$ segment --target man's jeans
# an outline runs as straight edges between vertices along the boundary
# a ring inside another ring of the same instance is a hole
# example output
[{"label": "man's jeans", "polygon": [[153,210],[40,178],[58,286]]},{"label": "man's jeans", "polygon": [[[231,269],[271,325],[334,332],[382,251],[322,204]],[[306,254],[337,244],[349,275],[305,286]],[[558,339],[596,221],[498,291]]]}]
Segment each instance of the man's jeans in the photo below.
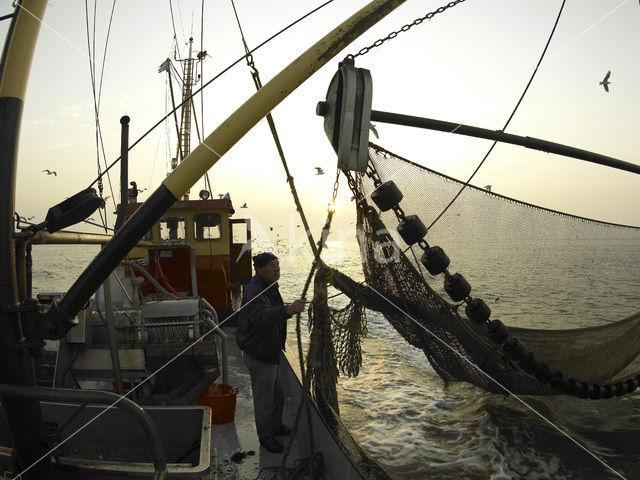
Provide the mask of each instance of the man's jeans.
[{"label": "man's jeans", "polygon": [[273,436],[282,424],[282,413],[284,405],[284,397],[282,387],[278,373],[279,366],[260,362],[256,360],[248,354],[243,352],[242,356],[244,362],[250,373],[256,426],[258,437],[263,438]]}]

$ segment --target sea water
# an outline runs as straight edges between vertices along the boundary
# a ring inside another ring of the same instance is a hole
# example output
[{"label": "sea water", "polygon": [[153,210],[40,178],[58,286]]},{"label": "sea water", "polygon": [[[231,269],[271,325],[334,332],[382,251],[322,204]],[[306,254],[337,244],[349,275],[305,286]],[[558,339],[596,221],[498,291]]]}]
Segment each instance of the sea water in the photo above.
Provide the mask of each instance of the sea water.
[{"label": "sea water", "polygon": [[[604,400],[584,400],[566,396],[548,397],[519,397],[490,394],[466,383],[445,384],[428,363],[423,352],[407,344],[380,314],[368,312],[368,334],[362,344],[363,365],[356,378],[340,377],[338,392],[342,419],[366,451],[395,479],[566,479],[578,480],[623,478],[640,480],[640,393]],[[610,283],[593,285],[584,303],[563,292],[563,288],[536,301],[518,294],[511,282],[502,282],[503,290],[486,284],[486,276],[469,262],[465,275],[476,289],[494,300],[492,310],[504,304],[519,314],[510,318],[504,310],[500,318],[534,328],[568,328],[587,326],[568,319],[605,318],[615,321],[638,310],[640,295],[638,275],[634,273],[613,290]],[[34,292],[66,291],[98,251],[100,247],[43,245],[34,247]],[[279,254],[282,273],[280,284],[285,301],[299,296],[306,281],[312,258],[304,242],[294,245],[275,242],[253,245],[258,249],[269,249]],[[328,241],[323,253],[324,260],[359,281],[363,279],[357,242],[353,241]],[[338,295],[330,300],[337,306],[344,305],[345,297]],[[561,324],[549,326],[549,318],[561,318]],[[541,305],[546,301],[552,305],[541,315]],[[515,274],[502,269],[500,275]]]}]

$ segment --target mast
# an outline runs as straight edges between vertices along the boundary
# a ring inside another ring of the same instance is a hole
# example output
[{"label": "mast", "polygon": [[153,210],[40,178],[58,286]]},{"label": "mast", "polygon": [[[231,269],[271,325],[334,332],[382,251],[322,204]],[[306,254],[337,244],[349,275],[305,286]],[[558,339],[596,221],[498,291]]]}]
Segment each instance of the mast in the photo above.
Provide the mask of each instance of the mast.
[{"label": "mast", "polygon": [[47,312],[47,316],[53,318],[74,318],[96,289],[125,256],[164,213],[180,198],[239,140],[268,113],[298,87],[354,40],[389,13],[402,4],[406,0],[373,0],[322,38],[281,71],[243,104],[216,129],[174,170],[129,219],[78,278],[61,301]]},{"label": "mast", "polygon": [[[183,86],[182,99],[181,120],[179,132],[177,157],[181,163],[190,153],[190,138],[191,114],[193,106],[192,93],[193,87],[195,80],[193,72],[194,62],[195,58],[192,58],[193,48],[193,37],[189,37],[189,53],[186,59],[182,60],[175,59],[183,64]],[[183,200],[189,200],[190,189],[187,189],[183,196]]]}]

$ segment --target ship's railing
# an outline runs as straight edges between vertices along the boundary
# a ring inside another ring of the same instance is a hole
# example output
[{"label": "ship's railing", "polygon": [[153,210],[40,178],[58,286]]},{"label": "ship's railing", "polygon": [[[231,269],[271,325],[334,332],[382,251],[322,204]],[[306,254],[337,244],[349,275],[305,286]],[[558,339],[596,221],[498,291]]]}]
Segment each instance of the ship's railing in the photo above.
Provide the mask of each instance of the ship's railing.
[{"label": "ship's railing", "polygon": [[90,403],[108,405],[106,410],[112,407],[117,407],[132,416],[143,428],[148,439],[155,471],[154,480],[165,480],[167,476],[167,463],[161,435],[156,425],[146,412],[133,401],[114,393],[96,390],[83,390],[35,387],[20,385],[0,384],[0,395],[5,396],[14,396],[39,400],[75,403],[82,405]]}]

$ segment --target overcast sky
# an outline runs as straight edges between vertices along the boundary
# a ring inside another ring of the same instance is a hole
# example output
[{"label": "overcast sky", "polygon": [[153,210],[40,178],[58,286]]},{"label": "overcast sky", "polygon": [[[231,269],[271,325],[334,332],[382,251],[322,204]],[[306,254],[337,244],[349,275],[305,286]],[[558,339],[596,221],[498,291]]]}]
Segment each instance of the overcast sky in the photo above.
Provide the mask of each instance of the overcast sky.
[{"label": "overcast sky", "polygon": [[[515,106],[541,54],[561,6],[562,1],[467,0],[358,58],[355,65],[372,71],[374,109],[434,118],[492,129],[501,129]],[[640,91],[640,7],[635,0],[568,0],[551,44],[529,91],[507,131],[566,144],[640,164]],[[93,22],[93,5],[89,5],[90,38],[95,38],[98,83],[102,77],[100,113],[105,153],[109,163],[120,155],[119,119],[123,114],[131,116],[131,143],[167,113],[167,77],[157,69],[173,52],[174,24],[181,56],[185,57],[187,39],[193,35],[195,51],[207,50],[202,73],[206,81],[245,53],[229,0],[205,1],[201,35],[202,2],[133,0],[116,2],[103,73],[101,69],[112,2],[101,0]],[[23,117],[16,207],[21,216],[43,218],[49,207],[85,187],[97,176],[97,157],[93,100],[88,55],[85,1],[53,0],[47,9],[32,69]],[[557,210],[613,222],[640,225],[640,176],[576,160],[500,144],[472,182],[478,186],[491,184],[498,193]],[[333,60],[272,112],[306,212],[319,230],[335,177],[336,158],[322,130],[322,119],[315,115],[316,102],[323,99],[339,60],[445,3],[436,1],[409,0]],[[256,223],[284,228],[297,221],[285,175],[265,121],[254,128],[209,172],[215,196],[229,191],[239,215],[252,217]],[[418,163],[463,180],[471,174],[490,146],[489,141],[376,123],[380,138],[375,142]],[[324,34],[368,2],[361,0],[336,0],[253,54],[263,84]],[[250,49],[323,2],[291,0],[234,0]],[[198,123],[208,134],[255,91],[251,76],[244,61],[204,90],[204,116]],[[131,152],[131,179],[137,181],[143,201],[167,175],[171,155],[166,138],[176,127],[166,122]],[[345,181],[341,182],[337,220],[347,226],[354,216]],[[611,69],[610,93],[598,84]],[[111,177],[116,197],[119,174],[116,169]],[[2,14],[9,13],[11,1],[2,0]],[[325,175],[315,176],[315,166],[323,167]],[[106,179],[104,197],[113,195]],[[57,171],[56,177],[41,172],[46,168]],[[202,108],[199,96],[196,101],[198,117]],[[194,198],[203,185],[192,188]]]}]

